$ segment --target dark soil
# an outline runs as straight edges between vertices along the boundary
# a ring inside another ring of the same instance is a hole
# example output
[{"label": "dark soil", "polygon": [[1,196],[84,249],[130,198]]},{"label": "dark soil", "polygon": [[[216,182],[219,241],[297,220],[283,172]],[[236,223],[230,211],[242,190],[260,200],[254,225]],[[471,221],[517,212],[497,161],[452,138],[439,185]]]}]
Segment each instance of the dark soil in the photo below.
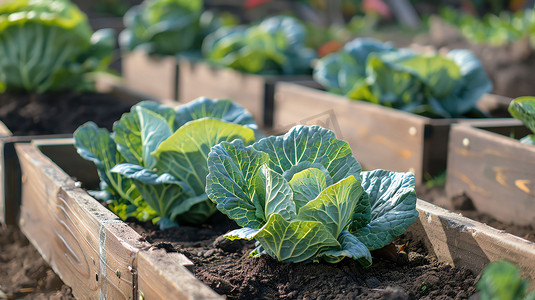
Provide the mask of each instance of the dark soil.
[{"label": "dark soil", "polygon": [[300,264],[281,263],[267,256],[252,258],[247,255],[254,247],[253,242],[237,241],[230,241],[220,236],[235,227],[235,224],[221,215],[216,215],[208,224],[201,227],[182,226],[178,228],[160,231],[150,223],[143,224],[129,223],[151,243],[157,247],[182,253],[195,263],[194,272],[197,277],[218,293],[226,295],[228,299],[354,299],[358,298],[379,299],[466,299],[475,293],[476,276],[466,269],[452,267],[437,261],[435,257],[431,256],[420,243],[411,242],[410,236],[404,236],[395,243],[401,245],[408,241],[408,246],[396,256],[396,248],[374,253],[374,264],[368,268],[363,268],[355,261],[346,259],[337,264],[319,263]]},{"label": "dark soil", "polygon": [[14,227],[4,227],[0,226],[0,299],[73,299],[70,288],[64,285],[61,280],[52,270],[42,258],[38,252],[29,242],[18,228]]},{"label": "dark soil", "polygon": [[453,198],[448,197],[443,187],[436,187],[430,189],[422,188],[418,189],[417,194],[419,198],[434,204],[450,210],[469,218],[486,224],[497,229],[499,229],[530,241],[535,242],[535,225],[528,225],[506,224],[487,214],[478,212],[472,202],[470,198],[465,195],[459,195]]},{"label": "dark soil", "polygon": [[107,94],[95,93],[78,93],[67,92],[63,93],[32,94],[16,93],[8,93],[0,94],[0,120],[11,130],[14,135],[34,135],[51,134],[72,133],[81,125],[88,121],[92,121],[96,123],[101,127],[105,127],[111,129],[113,122],[119,119],[123,113],[128,111],[133,104],[116,100],[113,96]]}]

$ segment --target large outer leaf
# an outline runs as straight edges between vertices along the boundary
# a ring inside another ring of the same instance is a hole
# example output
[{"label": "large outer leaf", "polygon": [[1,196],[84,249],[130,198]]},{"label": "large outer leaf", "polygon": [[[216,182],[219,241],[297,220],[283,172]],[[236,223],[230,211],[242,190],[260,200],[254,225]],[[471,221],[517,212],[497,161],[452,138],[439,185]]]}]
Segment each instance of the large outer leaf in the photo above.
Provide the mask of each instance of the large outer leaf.
[{"label": "large outer leaf", "polygon": [[254,150],[252,147],[245,147],[243,141],[236,140],[230,143],[226,141],[212,147],[209,154],[208,163],[209,173],[206,179],[206,192],[208,196],[213,202],[217,203],[217,209],[228,216],[240,226],[254,228],[260,228],[265,222],[261,216],[257,216],[255,201],[255,177],[259,169],[269,160],[268,154]]},{"label": "large outer leaf", "polygon": [[148,168],[152,168],[156,163],[156,159],[152,156],[152,152],[156,150],[161,143],[172,135],[172,133],[166,120],[159,115],[142,107],[138,107],[136,110],[139,117],[141,128],[141,132],[143,155],[143,165]]},{"label": "large outer leaf", "polygon": [[87,122],[76,130],[74,134],[75,145],[79,154],[85,159],[91,161],[96,165],[99,176],[113,192],[117,196],[128,201],[133,204],[135,204],[142,200],[132,180],[125,178],[119,174],[109,172],[111,168],[118,164],[126,162],[120,153],[116,149],[116,145],[110,137],[109,132],[105,129],[100,129],[94,122]]},{"label": "large outer leaf", "polygon": [[170,129],[174,122],[175,111],[171,108],[162,105],[156,102],[150,101],[144,101],[137,104],[131,108],[131,112],[123,114],[120,120],[113,125],[113,138],[117,146],[117,150],[121,153],[128,163],[143,165],[145,156],[151,152],[144,154],[142,140],[142,133],[140,119],[140,115],[138,110],[142,108],[150,111],[156,113],[167,121]]},{"label": "large outer leaf", "polygon": [[362,168],[353,156],[350,148],[347,142],[336,139],[333,132],[318,126],[303,126],[299,125],[294,127],[286,134],[282,136],[273,136],[262,139],[252,146],[257,150],[262,151],[268,154],[270,158],[269,167],[278,173],[282,174],[301,162],[309,161],[313,163],[317,162],[324,166],[332,178],[333,182],[337,182],[349,176],[355,176],[357,177]]},{"label": "large outer leaf", "polygon": [[310,221],[316,221],[320,223],[328,229],[332,236],[337,237],[347,228],[351,221],[356,207],[364,191],[362,187],[355,177],[350,176],[345,179],[338,182],[328,187],[320,193],[317,198],[309,202],[298,211],[297,220]]},{"label": "large outer leaf", "polygon": [[345,257],[355,259],[362,265],[366,267],[372,265],[372,259],[371,254],[367,247],[352,234],[347,231],[343,231],[338,239],[341,245],[342,250],[329,250],[319,254],[318,256],[323,258],[326,261],[330,263],[336,263],[340,261]]},{"label": "large outer leaf", "polygon": [[296,214],[296,206],[293,200],[293,192],[288,183],[282,175],[270,169],[264,164],[257,172],[255,179],[255,190],[257,197],[252,198],[256,208],[256,217],[262,219],[263,223],[267,222],[270,216],[275,213],[280,215],[287,220],[291,220],[295,218]]},{"label": "large outer leaf", "polygon": [[520,97],[513,100],[510,104],[508,109],[510,114],[515,118],[521,120],[525,126],[529,128],[535,134],[535,97]]},{"label": "large outer leaf", "polygon": [[211,147],[223,141],[231,141],[235,139],[242,139],[248,144],[254,142],[254,132],[250,129],[239,125],[227,123],[214,119],[205,118],[189,122],[180,128],[170,137],[161,144],[153,154],[157,161],[155,167],[159,173],[168,173],[174,176],[178,180],[189,184],[195,192],[196,196],[205,192],[206,177],[208,173],[207,161],[209,152]]},{"label": "large outer leaf", "polygon": [[175,127],[177,128],[190,121],[206,117],[210,117],[231,123],[243,125],[256,131],[257,126],[251,114],[238,104],[228,100],[213,100],[208,98],[202,97],[190,103],[182,105],[177,108]]},{"label": "large outer leaf", "polygon": [[379,249],[391,242],[393,238],[403,234],[406,230],[418,217],[418,212],[415,207],[416,205],[416,195],[414,191],[414,175],[411,173],[400,173],[382,170],[377,170],[368,172],[362,172],[362,186],[369,196],[371,207],[371,220],[369,224],[359,229],[351,228],[350,231],[371,250]]},{"label": "large outer leaf", "polygon": [[336,239],[321,223],[312,221],[294,221],[290,222],[286,220],[279,214],[272,214],[268,221],[254,237],[262,246],[265,251],[271,256],[281,261],[288,262],[299,262],[306,261],[314,257],[317,253],[325,251],[339,249],[340,245]]}]

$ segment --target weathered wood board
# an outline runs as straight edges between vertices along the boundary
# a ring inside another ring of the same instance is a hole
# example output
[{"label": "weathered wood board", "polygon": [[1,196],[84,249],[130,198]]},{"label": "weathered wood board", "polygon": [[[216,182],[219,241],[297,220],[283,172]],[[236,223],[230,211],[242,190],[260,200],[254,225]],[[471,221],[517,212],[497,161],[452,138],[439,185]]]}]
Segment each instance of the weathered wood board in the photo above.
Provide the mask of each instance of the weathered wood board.
[{"label": "weathered wood board", "polygon": [[520,121],[516,120],[516,126],[490,127],[483,124],[474,124],[485,129],[460,124],[452,127],[450,135],[446,189],[447,194],[451,197],[465,194],[471,199],[478,211],[488,214],[503,222],[524,225],[535,224],[535,147],[522,144],[516,139],[508,137],[512,135],[522,137],[529,133],[528,129],[521,125]]},{"label": "weathered wood board", "polygon": [[177,92],[178,74],[178,62],[176,58],[171,56],[160,57],[147,55],[144,51],[136,51],[123,54],[122,59],[122,72],[126,86],[134,90],[155,98],[176,100],[178,96]]},{"label": "weathered wood board", "polygon": [[[191,262],[182,255],[175,253],[163,253],[153,249],[132,229],[88,194],[72,177],[83,178],[94,183],[98,182],[94,166],[77,156],[71,138],[57,140],[34,140],[34,144],[24,143],[15,145],[20,162],[22,173],[20,218],[18,224],[23,232],[63,281],[73,289],[73,294],[80,299],[139,299],[140,294],[145,295],[145,299],[168,299],[171,295],[175,299],[197,299],[206,298],[221,299],[218,295],[196,280],[192,281],[193,275],[184,267],[191,266]],[[67,174],[60,166],[68,168],[73,173]],[[184,288],[178,289],[187,281],[189,289]],[[44,154],[37,146],[54,159],[54,161]]]},{"label": "weathered wood board", "polygon": [[273,103],[275,86],[278,82],[302,80],[312,78],[309,76],[278,76],[247,74],[228,68],[216,67],[201,61],[195,62],[184,59],[179,59],[178,94],[178,100],[185,103],[200,97],[205,97],[217,99],[229,99],[239,104],[248,110],[253,116],[257,124],[261,127],[266,128],[270,128],[273,123]]},{"label": "weathered wood board", "polygon": [[[283,82],[276,85],[274,115],[274,129],[281,128],[287,128],[292,125],[299,124],[313,116],[331,115],[331,124],[338,128],[335,132],[338,138],[348,141],[357,160],[362,164],[364,169],[387,169],[397,171],[410,171],[415,173],[417,186],[422,184],[426,179],[439,174],[446,169],[448,134],[450,125],[459,121],[459,119],[433,119],[404,112],[394,109],[360,101],[353,101],[344,97],[306,86],[301,83],[289,83]],[[502,102],[489,95],[486,105],[492,108]]]},{"label": "weathered wood board", "polygon": [[[160,249],[149,248],[148,244],[139,239],[135,232],[105,209],[94,199],[77,186],[70,176],[87,177],[89,181],[97,182],[97,178],[92,179],[81,173],[87,170],[84,160],[76,156],[73,146],[66,140],[37,140],[32,144],[17,144],[16,148],[21,159],[23,178],[22,188],[23,192],[21,216],[19,223],[23,231],[65,282],[72,287],[75,296],[85,299],[106,295],[112,299],[134,298],[141,299],[223,299],[198,280],[185,267],[191,263],[177,253],[166,253]],[[408,233],[414,241],[422,241],[440,260],[456,266],[464,266],[478,274],[490,261],[506,259],[520,266],[524,275],[535,283],[535,244],[437,207],[419,199],[417,205],[420,215],[417,221],[409,228]],[[68,175],[61,169],[61,165],[70,165],[74,173]]]},{"label": "weathered wood board", "polygon": [[519,266],[523,276],[530,280],[531,285],[535,284],[535,243],[523,239],[496,229],[441,208],[422,200],[418,200],[417,207],[420,214],[418,220],[408,228],[408,232],[414,239],[424,241],[427,249],[436,255],[439,260],[457,267],[465,267],[477,274],[481,272],[488,263],[501,260],[507,260]]}]

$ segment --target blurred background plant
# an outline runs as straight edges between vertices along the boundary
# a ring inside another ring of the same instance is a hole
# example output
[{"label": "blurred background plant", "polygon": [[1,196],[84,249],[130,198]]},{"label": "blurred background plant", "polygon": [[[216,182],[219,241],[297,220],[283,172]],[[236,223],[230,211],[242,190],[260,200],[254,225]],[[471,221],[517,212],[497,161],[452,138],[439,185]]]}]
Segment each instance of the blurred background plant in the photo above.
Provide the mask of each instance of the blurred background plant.
[{"label": "blurred background plant", "polygon": [[86,15],[68,0],[12,0],[0,3],[0,90],[34,92],[41,93],[49,91],[74,90],[89,90],[93,88],[90,74],[94,72],[107,69],[115,44],[113,30],[105,29],[93,33],[89,25]]}]

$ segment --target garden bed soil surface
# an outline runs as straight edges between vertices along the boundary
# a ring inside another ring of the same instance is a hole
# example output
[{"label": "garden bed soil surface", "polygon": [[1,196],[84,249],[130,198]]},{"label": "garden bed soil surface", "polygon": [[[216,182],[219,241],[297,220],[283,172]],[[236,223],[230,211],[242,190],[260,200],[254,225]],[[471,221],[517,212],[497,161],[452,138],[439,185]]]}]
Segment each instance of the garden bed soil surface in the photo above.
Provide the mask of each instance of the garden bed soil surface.
[{"label": "garden bed soil surface", "polygon": [[0,226],[0,299],[73,299],[70,288],[64,285],[61,280],[41,257],[37,250],[32,246],[20,230],[16,227]]},{"label": "garden bed soil surface", "polygon": [[466,217],[488,225],[494,228],[498,229],[533,242],[535,242],[535,225],[520,225],[503,223],[490,215],[477,211],[470,198],[465,195],[459,195],[452,198],[448,197],[443,187],[438,187],[428,188],[422,187],[417,190],[417,194],[419,198],[436,205],[461,214]]},{"label": "garden bed soil surface", "polygon": [[101,93],[79,93],[65,92],[63,93],[31,94],[15,93],[8,93],[0,94],[0,120],[11,130],[14,135],[30,135],[53,134],[72,133],[81,125],[88,121],[93,121],[101,127],[111,128],[113,123],[121,117],[122,113],[129,111],[133,103],[118,101],[114,96]]},{"label": "garden bed soil surface", "polygon": [[219,213],[202,227],[182,226],[161,231],[150,222],[142,224],[135,222],[128,223],[149,242],[155,246],[169,251],[182,253],[194,262],[193,271],[196,277],[218,293],[224,295],[229,299],[354,299],[358,298],[375,299],[466,299],[475,293],[476,274],[464,268],[454,268],[438,261],[426,251],[422,244],[410,242],[411,238],[408,234],[401,237],[395,244],[403,244],[408,241],[408,246],[396,256],[396,248],[374,252],[374,264],[368,268],[362,268],[356,261],[347,259],[337,264],[319,263],[300,264],[281,263],[267,256],[252,258],[247,255],[254,247],[254,241],[230,241],[220,236],[237,226]]}]

